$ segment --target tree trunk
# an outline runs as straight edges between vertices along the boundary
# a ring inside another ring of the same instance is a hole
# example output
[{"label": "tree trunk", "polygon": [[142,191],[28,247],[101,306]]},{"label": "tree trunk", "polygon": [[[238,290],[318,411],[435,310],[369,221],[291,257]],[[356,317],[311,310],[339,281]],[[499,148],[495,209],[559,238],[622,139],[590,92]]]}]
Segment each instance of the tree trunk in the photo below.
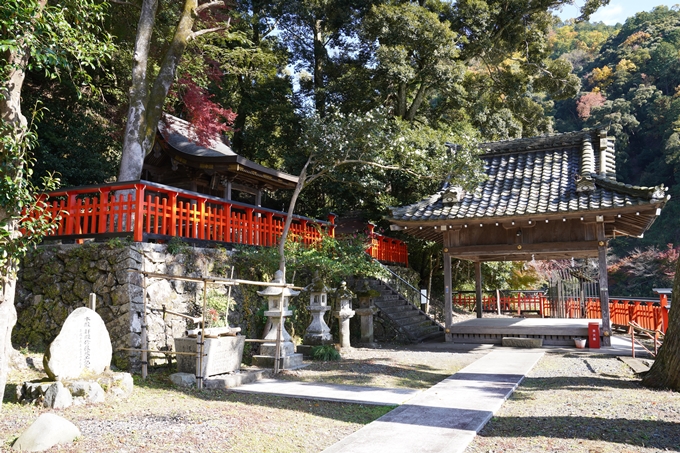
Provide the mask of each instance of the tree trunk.
[{"label": "tree trunk", "polygon": [[[21,47],[12,51],[5,51],[2,55],[10,68],[7,75],[7,79],[0,86],[0,117],[3,123],[3,133],[15,134],[19,144],[22,140],[27,129],[27,121],[21,110],[21,92],[25,77],[25,72],[30,56],[30,50],[26,44],[27,36],[25,36]],[[11,342],[11,333],[16,321],[16,311],[14,305],[17,263],[15,257],[9,256],[4,266],[0,267],[0,404],[3,399],[10,359],[13,349]],[[20,183],[24,175],[24,155],[18,150],[1,148],[2,160],[7,162],[0,170],[0,178],[9,179],[15,184]],[[18,210],[18,206],[0,208],[0,222],[15,216],[21,212],[12,212],[7,210]],[[18,220],[9,220],[7,226],[10,242],[18,235]],[[41,16],[47,0],[39,0],[34,16],[36,20]]]},{"label": "tree trunk", "polygon": [[198,5],[197,0],[186,0],[172,40],[163,57],[158,74],[150,90],[147,70],[149,53],[158,0],[144,0],[137,33],[133,62],[132,81],[130,92],[130,102],[124,138],[118,181],[137,180],[141,178],[144,158],[152,150],[158,123],[162,115],[165,99],[174,80],[177,67],[188,42],[191,38],[195,17],[195,11]]},{"label": "tree trunk", "polygon": [[158,3],[158,0],[143,0],[137,31],[133,60],[131,87],[129,93],[129,103],[127,119],[123,141],[123,148],[119,170],[118,181],[136,180],[140,178],[146,150],[143,147],[144,138],[146,127],[146,107],[148,103],[148,85],[147,71],[149,52]]},{"label": "tree trunk", "polygon": [[2,269],[2,276],[0,299],[0,403],[3,400],[10,360],[11,356],[14,352],[11,342],[11,334],[17,319],[16,310],[14,304],[16,281],[15,273],[16,269],[13,259],[9,264]]},{"label": "tree trunk", "polygon": [[314,86],[315,106],[317,113],[320,117],[323,117],[325,113],[325,99],[324,72],[324,68],[323,68],[326,57],[325,47],[323,41],[323,32],[322,34],[323,21],[319,19],[314,21],[314,40],[313,44],[314,58],[314,72],[313,76]]},{"label": "tree trunk", "polygon": [[278,247],[279,257],[280,257],[279,268],[283,274],[283,278],[285,283],[285,272],[286,268],[285,251],[285,245],[292,222],[294,210],[298,197],[305,185],[307,176],[307,170],[312,160],[312,156],[310,156],[301,171],[295,188],[290,201],[286,219]]},{"label": "tree trunk", "polygon": [[667,330],[663,344],[652,367],[643,377],[642,382],[644,386],[655,388],[665,388],[680,391],[680,259],[677,259],[676,270],[673,287],[672,300]]}]

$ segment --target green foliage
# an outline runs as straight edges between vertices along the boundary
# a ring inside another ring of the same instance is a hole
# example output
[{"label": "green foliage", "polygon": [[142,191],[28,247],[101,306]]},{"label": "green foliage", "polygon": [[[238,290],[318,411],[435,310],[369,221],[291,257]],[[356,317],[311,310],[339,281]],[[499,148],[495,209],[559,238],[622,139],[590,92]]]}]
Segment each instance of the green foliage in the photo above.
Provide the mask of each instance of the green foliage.
[{"label": "green foliage", "polygon": [[[0,211],[4,214],[0,219],[0,269],[12,269],[11,264],[24,256],[30,247],[40,242],[42,238],[56,227],[59,216],[51,217],[46,211],[46,204],[34,194],[44,191],[54,190],[60,182],[51,175],[42,178],[42,185],[39,187],[32,184],[29,179],[32,172],[33,159],[28,155],[35,142],[35,134],[26,129],[19,129],[2,121],[0,125],[0,181]],[[21,231],[17,228],[21,220]]]},{"label": "green foliage", "polygon": [[167,245],[167,252],[173,255],[185,254],[189,248],[189,245],[179,237],[176,236],[171,238]]},{"label": "green foliage", "polygon": [[338,361],[342,358],[340,354],[333,345],[318,345],[320,346],[315,346],[311,349],[311,353],[313,360],[322,361]]},{"label": "green foliage", "polygon": [[224,288],[218,289],[209,289],[207,292],[206,303],[208,324],[212,327],[222,327],[228,325],[228,318],[229,312],[235,307],[235,300],[227,295]]},{"label": "green foliage", "polygon": [[70,77],[89,85],[94,81],[87,70],[101,67],[114,48],[110,36],[102,31],[103,22],[107,13],[108,3],[91,0],[68,0],[62,4],[49,1],[40,11],[40,3],[36,0],[5,0],[0,6],[0,26],[3,31],[0,41],[0,51],[22,52],[27,51],[30,55],[28,70],[43,70],[47,78],[56,79],[62,77],[62,71]]}]

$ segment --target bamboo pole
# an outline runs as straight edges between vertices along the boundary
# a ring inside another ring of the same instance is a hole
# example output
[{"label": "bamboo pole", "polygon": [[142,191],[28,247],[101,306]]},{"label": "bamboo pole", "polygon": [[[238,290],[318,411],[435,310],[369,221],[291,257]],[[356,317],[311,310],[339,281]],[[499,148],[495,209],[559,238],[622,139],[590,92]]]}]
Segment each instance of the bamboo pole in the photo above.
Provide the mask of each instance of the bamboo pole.
[{"label": "bamboo pole", "polygon": [[[203,372],[203,365],[204,345],[205,339],[202,331],[197,334],[197,342],[198,350],[196,378],[197,380],[197,389],[200,390],[203,388],[203,382],[204,376],[202,376]],[[206,325],[207,294],[207,282],[203,282],[203,297],[202,320],[202,328],[205,329]]]},{"label": "bamboo pole", "polygon": [[[142,274],[143,298],[143,311],[142,316],[141,337],[142,355],[141,353],[142,369],[142,379],[146,380],[148,372],[148,358],[147,354],[148,344],[147,321],[146,313],[147,305],[146,298],[147,300],[147,278],[146,274]],[[145,263],[143,260],[143,268],[145,267]]]},{"label": "bamboo pole", "polygon": [[278,326],[277,331],[275,354],[274,375],[278,374],[280,370],[280,363],[282,332],[282,325],[284,321],[283,310],[284,293],[284,289],[282,288],[281,294],[279,302],[279,311],[280,317]]},{"label": "bamboo pole", "polygon": [[142,273],[146,274],[149,278],[164,278],[174,280],[194,282],[200,283],[205,282],[214,284],[231,285],[236,285],[243,284],[259,286],[284,287],[296,290],[303,290],[306,288],[291,284],[271,282],[265,282],[217,277],[209,276],[211,277],[189,277],[164,274],[141,271],[130,268],[129,272]]},{"label": "bamboo pole", "polygon": [[166,355],[170,354],[175,355],[187,355],[196,356],[196,352],[191,352],[169,351],[164,351],[147,349],[135,348],[117,348],[118,351],[130,351],[143,352],[161,354]]}]

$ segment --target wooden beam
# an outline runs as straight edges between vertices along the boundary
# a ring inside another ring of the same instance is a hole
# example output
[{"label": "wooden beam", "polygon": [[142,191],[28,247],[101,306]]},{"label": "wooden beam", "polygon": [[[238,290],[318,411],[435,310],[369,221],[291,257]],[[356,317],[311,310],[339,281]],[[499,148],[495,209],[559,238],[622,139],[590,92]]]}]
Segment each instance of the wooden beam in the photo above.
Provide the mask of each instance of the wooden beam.
[{"label": "wooden beam", "polygon": [[562,253],[568,255],[578,252],[590,252],[595,256],[598,246],[598,241],[582,241],[578,242],[559,242],[545,243],[523,244],[500,244],[486,245],[464,246],[451,248],[450,252],[452,256],[459,257],[463,259],[472,259],[467,257],[492,255],[499,256],[516,256],[538,254],[558,254]]}]

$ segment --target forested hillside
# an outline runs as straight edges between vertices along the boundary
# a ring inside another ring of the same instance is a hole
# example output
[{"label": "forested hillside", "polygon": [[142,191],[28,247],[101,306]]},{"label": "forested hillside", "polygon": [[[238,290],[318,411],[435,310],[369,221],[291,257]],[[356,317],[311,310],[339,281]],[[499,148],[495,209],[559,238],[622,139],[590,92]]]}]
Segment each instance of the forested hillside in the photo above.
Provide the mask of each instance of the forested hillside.
[{"label": "forested hillside", "polygon": [[620,178],[630,183],[647,186],[664,184],[673,198],[643,240],[616,240],[616,247],[625,249],[647,245],[654,245],[662,249],[669,243],[680,244],[680,229],[677,224],[680,207],[680,103],[680,11],[661,6],[648,13],[640,13],[628,19],[622,27],[607,27],[601,24],[566,25],[556,29],[552,39],[555,56],[571,61],[582,83],[579,95],[557,103],[554,113],[556,130],[563,131],[600,127],[607,128],[617,139],[617,173]]},{"label": "forested hillside", "polygon": [[[673,198],[644,240],[615,239],[614,248],[619,257],[636,247],[653,246],[665,251],[668,243],[680,244],[680,182],[677,177],[680,165],[680,12],[663,6],[628,19],[625,24],[614,27],[586,22],[562,23],[552,14],[567,1],[457,1],[426,0],[416,1],[300,0],[264,2],[244,1],[225,2],[225,8],[201,10],[196,19],[198,33],[187,43],[163,109],[205,128],[223,131],[236,153],[268,166],[298,175],[316,136],[353,127],[351,122],[375,113],[376,135],[388,130],[400,141],[370,156],[380,162],[396,162],[404,171],[357,165],[343,166],[304,190],[296,212],[314,217],[360,211],[367,220],[380,221],[388,206],[408,204],[435,190],[448,172],[462,183],[474,184],[477,167],[470,165],[475,143],[605,126],[617,139],[617,172],[622,179],[638,185],[667,185]],[[68,66],[57,75],[29,65],[23,96],[24,108],[38,107],[35,177],[56,170],[64,187],[113,181],[118,171],[131,84],[135,41],[142,0],[127,2],[112,2],[98,32],[110,43],[110,58],[80,67],[88,77],[72,78]],[[159,2],[153,25],[148,72],[156,74],[180,15],[182,2]],[[412,245],[412,262],[427,276],[439,253],[428,244]],[[288,194],[272,192],[264,199],[264,205],[285,211]],[[511,269],[491,266],[489,280],[511,280]],[[584,20],[602,1],[594,0],[584,6]],[[448,158],[446,141],[459,146]],[[338,146],[355,146],[334,139]]]}]

